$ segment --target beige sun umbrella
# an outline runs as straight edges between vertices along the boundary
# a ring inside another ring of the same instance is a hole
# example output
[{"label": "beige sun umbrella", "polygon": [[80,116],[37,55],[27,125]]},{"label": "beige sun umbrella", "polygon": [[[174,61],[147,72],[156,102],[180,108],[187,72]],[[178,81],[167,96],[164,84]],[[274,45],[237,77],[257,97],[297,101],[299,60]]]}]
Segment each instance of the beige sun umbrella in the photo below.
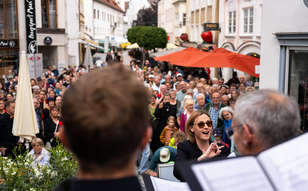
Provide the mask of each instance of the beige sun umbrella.
[{"label": "beige sun umbrella", "polygon": [[128,46],[127,45],[126,49],[133,49],[140,48],[138,44],[136,43],[133,44]]},{"label": "beige sun umbrella", "polygon": [[180,48],[174,44],[170,43],[167,43],[166,48],[169,49],[175,49]]},{"label": "beige sun umbrella", "polygon": [[33,101],[33,97],[31,88],[30,79],[29,69],[26,56],[26,52],[22,51],[20,57],[20,61],[18,77],[18,82],[17,93],[14,116],[13,127],[12,131],[13,135],[18,136],[25,139],[30,140],[38,133],[39,133]]},{"label": "beige sun umbrella", "polygon": [[93,68],[93,60],[90,48],[89,44],[86,49],[84,60],[83,64],[88,67],[90,68],[88,69]]}]

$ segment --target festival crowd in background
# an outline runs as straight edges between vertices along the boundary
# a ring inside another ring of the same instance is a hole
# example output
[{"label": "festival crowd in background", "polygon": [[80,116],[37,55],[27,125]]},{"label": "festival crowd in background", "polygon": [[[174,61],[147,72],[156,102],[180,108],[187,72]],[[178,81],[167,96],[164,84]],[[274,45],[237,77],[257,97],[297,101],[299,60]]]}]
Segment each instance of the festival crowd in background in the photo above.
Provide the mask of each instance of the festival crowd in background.
[{"label": "festival crowd in background", "polygon": [[[255,82],[249,77],[242,75],[238,77],[236,72],[233,73],[233,77],[227,81],[222,78],[210,78],[210,70],[205,68],[199,69],[189,69],[156,62],[152,59],[148,59],[143,65],[133,60],[128,67],[135,72],[139,80],[142,81],[147,88],[149,93],[149,103],[148,107],[150,115],[150,121],[153,131],[153,135],[147,146],[138,159],[138,172],[157,176],[156,168],[158,163],[168,163],[176,160],[177,150],[178,143],[183,142],[191,138],[191,132],[185,125],[194,115],[196,118],[196,111],[205,112],[210,120],[205,123],[199,123],[198,127],[211,127],[210,132],[206,132],[210,137],[210,142],[217,144],[217,148],[221,149],[220,155],[226,157],[231,153],[236,155],[236,151],[232,137],[233,132],[231,125],[233,114],[233,109],[235,102],[239,96],[247,92],[251,92],[258,88],[258,82]],[[51,66],[42,76],[31,80],[31,84],[33,95],[33,100],[39,131],[37,135],[38,139],[34,139],[29,148],[34,148],[28,153],[36,159],[38,164],[43,165],[48,164],[48,151],[42,147],[54,147],[58,142],[55,134],[63,125],[61,114],[62,97],[64,93],[79,77],[88,72],[87,68],[82,65],[78,67],[68,67],[60,74],[58,69]],[[7,156],[12,154],[14,147],[20,144],[19,137],[15,137],[12,132],[15,104],[16,92],[18,84],[18,76],[11,69],[8,74],[3,77],[0,84],[0,149],[1,155]],[[112,58],[109,54],[107,63],[103,64],[103,67],[109,64],[118,64],[119,57],[114,58],[115,62],[111,62]],[[191,151],[194,152],[194,148],[190,148]],[[96,65],[94,70],[99,69]]]}]

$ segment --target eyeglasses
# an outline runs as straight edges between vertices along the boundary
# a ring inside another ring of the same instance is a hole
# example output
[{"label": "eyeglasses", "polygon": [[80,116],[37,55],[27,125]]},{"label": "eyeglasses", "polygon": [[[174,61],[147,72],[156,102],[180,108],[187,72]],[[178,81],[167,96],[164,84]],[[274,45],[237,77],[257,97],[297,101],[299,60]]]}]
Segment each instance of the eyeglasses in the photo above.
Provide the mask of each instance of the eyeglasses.
[{"label": "eyeglasses", "polygon": [[206,124],[208,127],[212,127],[212,121],[209,120],[205,122],[201,121],[196,124],[199,128],[204,128]]}]

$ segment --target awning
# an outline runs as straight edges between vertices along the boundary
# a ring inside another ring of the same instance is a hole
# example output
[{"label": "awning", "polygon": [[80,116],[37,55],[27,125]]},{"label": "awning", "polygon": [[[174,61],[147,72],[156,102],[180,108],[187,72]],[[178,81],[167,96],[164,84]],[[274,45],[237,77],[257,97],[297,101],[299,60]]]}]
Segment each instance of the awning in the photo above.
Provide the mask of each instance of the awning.
[{"label": "awning", "polygon": [[80,43],[81,43],[89,45],[94,48],[104,49],[104,48],[98,45],[100,44],[92,40],[86,38],[82,38],[80,41]]},{"label": "awning", "polygon": [[179,48],[173,49],[165,50],[152,53],[151,52],[151,56],[158,57],[170,54],[176,52],[186,49],[182,47],[177,47]]},{"label": "awning", "polygon": [[206,52],[190,47],[180,51],[163,56],[155,58],[155,60],[160,61],[167,61],[174,65],[177,65],[187,67],[198,67],[202,68],[204,67],[227,68],[233,68],[247,73],[258,78],[259,74],[256,72],[256,68],[260,65],[260,59],[255,58],[251,56],[244,55],[232,52],[222,48],[218,48],[211,52]]}]

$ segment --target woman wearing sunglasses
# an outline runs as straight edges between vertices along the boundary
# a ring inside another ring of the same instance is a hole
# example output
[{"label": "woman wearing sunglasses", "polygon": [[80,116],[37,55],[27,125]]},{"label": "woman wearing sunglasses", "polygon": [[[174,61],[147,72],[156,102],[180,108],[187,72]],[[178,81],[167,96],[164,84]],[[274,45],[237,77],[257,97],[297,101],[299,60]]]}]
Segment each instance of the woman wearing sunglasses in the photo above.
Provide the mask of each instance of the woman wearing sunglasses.
[{"label": "woman wearing sunglasses", "polygon": [[212,141],[212,122],[210,116],[206,112],[202,111],[194,111],[186,122],[185,129],[186,134],[187,132],[188,140],[178,144],[177,151],[177,155],[175,160],[174,171],[174,176],[180,180],[184,181],[179,171],[179,165],[184,162],[191,161],[195,160],[196,161],[206,160],[214,157],[221,156],[228,156],[228,152],[226,148],[222,145],[216,143]]}]

